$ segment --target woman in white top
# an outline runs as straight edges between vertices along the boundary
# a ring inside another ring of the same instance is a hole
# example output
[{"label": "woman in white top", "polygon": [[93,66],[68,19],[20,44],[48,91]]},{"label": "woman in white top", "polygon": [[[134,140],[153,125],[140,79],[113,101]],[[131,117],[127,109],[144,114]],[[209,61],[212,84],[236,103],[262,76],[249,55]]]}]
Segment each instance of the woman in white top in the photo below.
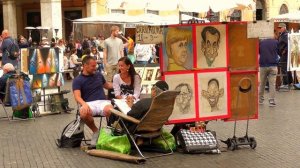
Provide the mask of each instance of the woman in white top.
[{"label": "woman in white top", "polygon": [[71,51],[71,55],[69,59],[69,68],[72,69],[73,69],[73,78],[77,76],[78,76],[79,73],[81,69],[79,68],[81,68],[80,65],[81,63],[77,61],[78,57],[77,55],[77,51],[76,48],[72,48]]},{"label": "woman in white top", "polygon": [[136,72],[132,63],[129,58],[125,57],[123,57],[118,60],[118,63],[119,73],[114,76],[113,81],[113,85],[115,96],[118,99],[132,98],[136,100],[138,100],[140,96],[141,88],[141,78]]}]

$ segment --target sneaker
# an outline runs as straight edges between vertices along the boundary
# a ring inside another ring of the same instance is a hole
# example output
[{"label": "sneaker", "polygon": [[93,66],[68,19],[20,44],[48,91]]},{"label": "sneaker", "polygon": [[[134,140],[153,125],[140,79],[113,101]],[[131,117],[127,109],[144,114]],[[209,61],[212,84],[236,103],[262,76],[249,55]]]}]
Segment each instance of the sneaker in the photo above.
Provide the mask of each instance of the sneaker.
[{"label": "sneaker", "polygon": [[289,89],[289,85],[282,85],[278,88],[283,89]]},{"label": "sneaker", "polygon": [[92,135],[91,142],[91,146],[96,146],[96,144],[98,140],[99,135],[99,131],[97,132]]},{"label": "sneaker", "polygon": [[273,100],[275,99],[270,99],[269,102],[269,106],[271,107],[275,107],[276,105],[275,101]]}]

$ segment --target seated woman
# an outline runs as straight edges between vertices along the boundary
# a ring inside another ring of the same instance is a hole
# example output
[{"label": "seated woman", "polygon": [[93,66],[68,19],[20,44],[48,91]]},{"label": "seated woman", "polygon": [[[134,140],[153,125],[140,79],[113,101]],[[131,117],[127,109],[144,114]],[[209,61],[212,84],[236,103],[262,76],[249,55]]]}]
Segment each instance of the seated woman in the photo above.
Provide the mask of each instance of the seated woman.
[{"label": "seated woman", "polygon": [[118,99],[129,99],[133,98],[134,100],[138,100],[140,96],[141,88],[141,78],[138,73],[137,74],[132,63],[129,58],[125,57],[123,57],[118,60],[118,63],[119,73],[114,76],[113,81],[113,85],[115,97]]}]

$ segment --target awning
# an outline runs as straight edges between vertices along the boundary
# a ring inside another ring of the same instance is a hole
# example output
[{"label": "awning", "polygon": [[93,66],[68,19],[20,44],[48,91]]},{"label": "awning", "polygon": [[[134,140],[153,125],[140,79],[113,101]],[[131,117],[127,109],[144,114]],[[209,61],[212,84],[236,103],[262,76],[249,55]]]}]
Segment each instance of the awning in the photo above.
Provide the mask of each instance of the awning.
[{"label": "awning", "polygon": [[289,22],[296,23],[300,23],[300,11],[295,11],[297,12],[293,12],[280,15],[274,17],[271,19],[275,21],[273,22]]},{"label": "awning", "polygon": [[126,15],[127,14],[112,13],[110,14],[102,15],[90,17],[73,20],[73,23],[89,23],[94,24],[105,23],[122,24],[130,23],[135,24],[153,24],[152,22],[148,22],[141,19],[139,17]]}]

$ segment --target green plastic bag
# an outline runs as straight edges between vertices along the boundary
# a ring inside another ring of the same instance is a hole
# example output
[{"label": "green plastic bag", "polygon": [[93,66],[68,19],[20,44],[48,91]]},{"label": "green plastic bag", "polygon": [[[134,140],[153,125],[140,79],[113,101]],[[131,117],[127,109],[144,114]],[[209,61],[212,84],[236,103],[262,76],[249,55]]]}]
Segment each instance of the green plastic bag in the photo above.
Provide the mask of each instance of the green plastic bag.
[{"label": "green plastic bag", "polygon": [[[33,114],[31,108],[26,108],[22,110],[14,110],[13,112],[13,116],[19,118],[33,118]],[[23,110],[28,110],[28,114],[26,111]]]},{"label": "green plastic bag", "polygon": [[105,128],[101,128],[98,140],[96,145],[96,149],[101,149],[116,152],[126,154],[130,154],[131,150],[131,145],[126,134],[118,136],[117,135],[113,135],[113,131],[111,129]]},{"label": "green plastic bag", "polygon": [[168,146],[169,145],[173,151],[174,150],[176,149],[176,144],[174,136],[170,133],[164,130],[163,131],[162,136],[164,137],[168,144],[168,145],[165,142],[161,137],[159,137],[155,139],[153,139],[152,144],[153,145],[158,148],[163,150],[164,151],[168,152],[170,151]]}]

